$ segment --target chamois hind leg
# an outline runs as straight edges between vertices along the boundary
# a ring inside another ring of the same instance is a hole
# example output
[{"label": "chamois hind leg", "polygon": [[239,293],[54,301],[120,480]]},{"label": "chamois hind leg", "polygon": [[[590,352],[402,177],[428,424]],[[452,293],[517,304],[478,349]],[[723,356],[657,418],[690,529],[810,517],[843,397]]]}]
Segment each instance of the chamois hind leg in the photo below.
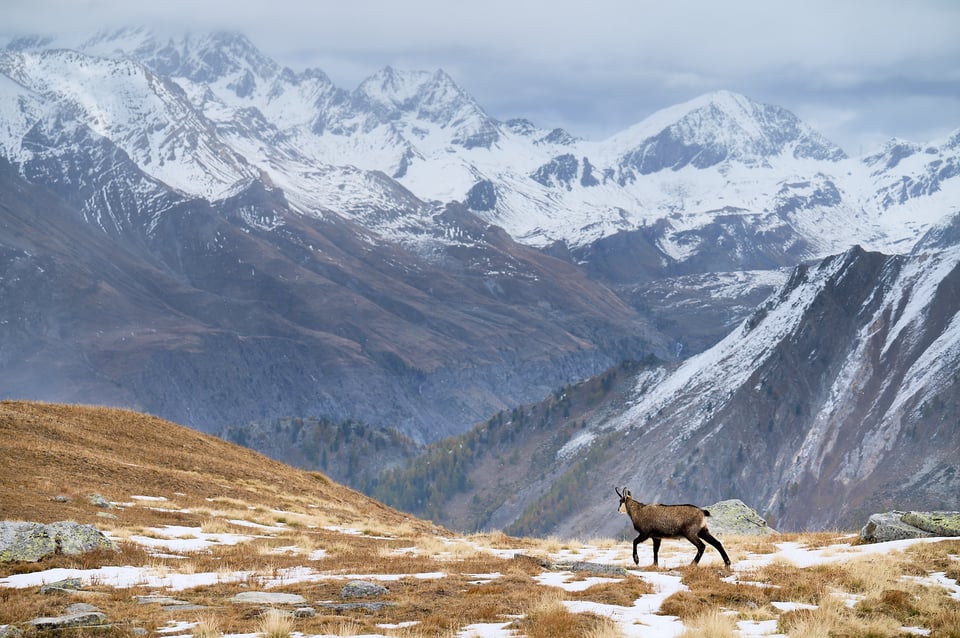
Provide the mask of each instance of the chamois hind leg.
[{"label": "chamois hind leg", "polygon": [[705,550],[705,544],[696,536],[688,536],[687,538],[691,543],[695,545],[697,549],[697,553],[691,564],[698,564],[701,559],[703,554]]},{"label": "chamois hind leg", "polygon": [[653,545],[653,565],[658,567],[658,553],[660,548],[661,542],[661,538],[655,537],[652,539]]},{"label": "chamois hind leg", "polygon": [[730,566],[731,562],[720,541],[710,534],[711,533],[705,528],[698,533],[698,536],[709,543],[718,550],[726,566]]}]

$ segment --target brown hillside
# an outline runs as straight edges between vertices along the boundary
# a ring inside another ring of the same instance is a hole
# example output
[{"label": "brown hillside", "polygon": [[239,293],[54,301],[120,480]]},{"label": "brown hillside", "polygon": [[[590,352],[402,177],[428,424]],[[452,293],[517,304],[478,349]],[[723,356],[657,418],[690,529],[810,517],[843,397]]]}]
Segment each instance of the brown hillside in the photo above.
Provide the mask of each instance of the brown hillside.
[{"label": "brown hillside", "polygon": [[[46,522],[65,520],[93,523],[105,510],[90,503],[89,495],[98,494],[115,503],[129,502],[132,496],[164,497],[189,506],[214,500],[233,499],[256,506],[320,513],[336,523],[378,522],[390,526],[404,522],[407,526],[432,528],[428,523],[421,522],[328,479],[320,473],[297,470],[239,446],[155,417],[131,411],[84,406],[4,401],[0,403],[0,518]],[[139,513],[138,524],[153,524]],[[68,502],[58,502],[57,496],[67,496]],[[162,521],[170,522],[168,512]]]}]

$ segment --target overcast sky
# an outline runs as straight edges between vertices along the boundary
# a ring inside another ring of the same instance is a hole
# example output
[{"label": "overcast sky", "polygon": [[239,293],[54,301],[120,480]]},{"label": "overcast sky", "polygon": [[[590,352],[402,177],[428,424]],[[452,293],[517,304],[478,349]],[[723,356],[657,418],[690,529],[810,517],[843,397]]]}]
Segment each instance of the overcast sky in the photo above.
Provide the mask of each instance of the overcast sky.
[{"label": "overcast sky", "polygon": [[543,128],[563,127],[576,136],[600,140],[663,108],[713,90],[728,89],[792,111],[854,156],[894,136],[917,142],[933,141],[960,127],[960,1],[952,0],[591,0],[481,0],[270,0],[266,2],[182,0],[0,0],[0,43],[21,34],[84,36],[105,28],[147,25],[163,31],[225,29],[243,32],[267,55],[298,72],[308,67],[322,68],[339,87],[350,90],[386,64],[399,69],[444,70],[494,118],[526,117]]}]

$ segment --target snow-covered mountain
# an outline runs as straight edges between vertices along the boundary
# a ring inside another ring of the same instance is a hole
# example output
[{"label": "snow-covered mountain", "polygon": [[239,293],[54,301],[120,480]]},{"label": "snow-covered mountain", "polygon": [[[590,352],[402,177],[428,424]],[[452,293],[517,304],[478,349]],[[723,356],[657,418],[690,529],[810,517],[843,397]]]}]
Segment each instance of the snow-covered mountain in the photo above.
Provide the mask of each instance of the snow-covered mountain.
[{"label": "snow-covered mountain", "polygon": [[[388,416],[422,439],[464,429],[490,411],[630,357],[686,355],[708,347],[743,317],[752,300],[776,286],[797,263],[843,252],[853,244],[905,254],[928,228],[957,211],[960,200],[960,133],[924,146],[895,141],[864,158],[851,158],[783,108],[762,104],[731,92],[711,93],[659,112],[605,141],[588,141],[520,119],[497,121],[443,71],[404,71],[386,67],[350,91],[336,87],[320,69],[296,71],[277,65],[241,34],[219,33],[172,37],[130,28],[74,43],[21,38],[0,51],[0,155],[8,188],[45,200],[67,221],[71,213],[114,243],[95,245],[124,254],[152,277],[147,290],[102,272],[109,265],[61,242],[5,240],[5,293],[24,302],[41,282],[64,293],[33,309],[42,314],[69,312],[75,280],[18,279],[9,273],[39,264],[49,256],[66,272],[72,259],[83,263],[85,291],[97,281],[109,282],[139,318],[145,304],[163,315],[164,335],[183,319],[183,339],[148,338],[151,374],[135,377],[123,318],[104,336],[96,332],[97,311],[83,323],[90,339],[71,356],[120,397],[160,411],[178,405],[177,392],[149,396],[151,379],[180,376],[190,400],[166,416],[189,423],[206,422],[217,409],[195,415],[203,398],[201,378],[215,375],[215,360],[240,370],[256,369],[259,381],[241,383],[244,401],[236,402],[227,383],[215,383],[220,407],[267,403],[275,393],[263,388],[279,378],[297,389],[277,405],[277,416],[328,409],[333,418],[376,416],[374,406],[353,415],[348,402],[370,378],[398,408]],[[46,371],[24,363],[57,360],[70,331],[39,331],[9,305],[6,362],[24,376],[20,388],[31,387]],[[267,335],[293,344],[312,343],[301,355],[282,348],[296,366],[265,370]],[[329,362],[347,389],[316,388],[317,361]],[[5,211],[20,220],[39,213],[27,199],[19,202],[30,210]],[[691,304],[704,309],[711,321],[684,318]],[[675,278],[684,289],[685,305],[664,278]],[[31,338],[49,348],[44,358],[28,347]],[[526,373],[538,380],[527,388],[515,382]]]},{"label": "snow-covered mountain", "polygon": [[[82,47],[36,49],[22,41],[0,53],[0,194],[0,358],[4,396],[105,403],[138,407],[202,429],[288,415],[316,414],[393,426],[422,441],[445,436],[506,405],[537,398],[557,386],[612,365],[623,357],[666,352],[664,340],[610,290],[586,277],[575,265],[522,245],[456,203],[424,202],[382,172],[317,163],[298,148],[295,126],[284,129],[253,108],[231,110],[208,89],[161,74],[132,57],[96,55]],[[162,58],[214,83],[215,70],[242,69],[257,96],[257,77],[280,82],[271,95],[282,101],[286,72],[227,46],[245,41],[234,37],[160,49]],[[323,77],[308,72],[300,78],[301,90],[319,96]],[[90,47],[114,47],[116,38],[95,40]],[[237,101],[246,90],[232,86]]]},{"label": "snow-covered mountain", "polygon": [[[921,146],[895,141],[864,158],[851,158],[787,110],[721,90],[654,113],[629,129],[600,142],[581,140],[562,130],[547,131],[525,120],[496,121],[444,72],[402,71],[386,67],[350,92],[337,88],[321,70],[295,72],[275,64],[242,35],[221,33],[163,39],[143,28],[100,35],[59,54],[23,44],[7,55],[6,74],[36,90],[32,82],[53,86],[64,83],[54,69],[113,67],[111,77],[131,77],[130,60],[142,63],[143,73],[181,88],[176,98],[193,106],[188,110],[159,93],[149,100],[136,94],[150,78],[119,87],[100,77],[100,91],[133,112],[90,112],[88,120],[110,122],[113,140],[127,135],[139,141],[121,146],[141,163],[153,161],[152,175],[194,195],[216,198],[227,181],[249,179],[251,166],[263,171],[301,209],[354,207],[362,197],[351,187],[329,193],[329,180],[314,184],[315,175],[343,165],[387,174],[424,201],[462,201],[481,218],[501,226],[517,240],[541,248],[558,242],[575,251],[586,251],[596,241],[618,233],[645,233],[665,264],[690,272],[709,271],[716,242],[768,244],[765,254],[782,253],[779,265],[792,266],[798,258],[820,258],[858,244],[870,249],[903,252],[929,227],[956,210],[959,193],[957,136]],[[203,149],[221,149],[190,126],[198,157],[183,157],[184,174],[205,173],[209,183],[190,185],[172,176],[169,157],[178,157],[176,128],[168,125],[176,113],[200,114],[227,147],[218,163],[204,159]],[[100,104],[96,95],[76,99],[77,88],[59,88],[57,98]],[[735,267],[770,267],[746,252]],[[170,104],[156,114],[151,99]],[[354,181],[334,171],[332,180]]]}]

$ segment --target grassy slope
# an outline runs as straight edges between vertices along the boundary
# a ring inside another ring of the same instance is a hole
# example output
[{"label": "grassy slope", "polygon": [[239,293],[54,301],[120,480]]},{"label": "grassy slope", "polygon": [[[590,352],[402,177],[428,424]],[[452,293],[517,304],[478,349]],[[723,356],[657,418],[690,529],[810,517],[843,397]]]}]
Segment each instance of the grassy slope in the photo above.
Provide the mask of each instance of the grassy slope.
[{"label": "grassy slope", "polygon": [[[68,519],[86,523],[103,522],[96,515],[103,510],[92,505],[87,498],[96,492],[110,501],[125,502],[134,494],[174,498],[188,507],[216,498],[239,499],[251,505],[283,509],[302,509],[306,503],[321,504],[326,514],[337,524],[376,520],[385,525],[412,524],[426,528],[430,526],[328,479],[320,473],[298,470],[241,447],[158,418],[128,411],[95,407],[0,401],[0,514],[1,518],[49,522]],[[138,524],[153,524],[161,520],[159,513],[156,521],[138,520]],[[61,494],[70,501],[62,504],[54,499]]]},{"label": "grassy slope", "polygon": [[[923,544],[902,552],[864,556],[837,534],[820,534],[722,538],[737,571],[723,569],[715,552],[708,551],[700,567],[686,567],[693,549],[686,542],[666,541],[660,553],[665,570],[635,570],[577,591],[565,591],[540,579],[579,581],[590,575],[544,571],[541,560],[585,560],[629,567],[630,543],[515,539],[499,533],[461,537],[383,506],[316,473],[295,470],[240,447],[149,416],[103,408],[4,402],[0,404],[0,518],[47,522],[68,519],[94,523],[111,534],[120,549],[76,556],[56,556],[37,563],[0,565],[0,623],[26,628],[31,618],[62,614],[71,602],[94,602],[114,624],[96,635],[132,636],[137,629],[155,632],[178,623],[198,623],[193,635],[265,632],[259,609],[228,602],[236,593],[258,589],[299,594],[320,610],[316,617],[293,621],[275,635],[285,636],[292,628],[306,635],[384,635],[383,623],[414,623],[410,628],[385,630],[389,636],[454,636],[477,623],[509,624],[530,638],[569,636],[619,636],[651,622],[681,623],[695,635],[735,636],[733,622],[766,622],[793,636],[903,636],[903,627],[925,627],[933,637],[960,638],[960,604],[940,587],[906,578],[942,572],[950,579],[960,578],[960,540]],[[353,574],[396,575],[383,599],[391,605],[380,611],[325,611],[319,602],[339,599],[340,588]],[[160,539],[163,525],[247,536],[240,544],[215,543],[200,551],[148,550],[140,539]],[[204,609],[183,613],[135,603],[135,596],[166,592],[144,579],[214,574],[213,583],[168,593]],[[87,570],[83,592],[40,595],[36,586],[18,586],[9,580],[58,567]],[[827,546],[825,563],[798,568],[779,555],[783,540],[809,546]],[[639,616],[633,601],[651,595],[664,578],[684,585],[658,604],[662,616]],[[113,585],[99,568],[118,565],[139,569],[145,576],[131,585]],[[94,492],[122,505],[109,510],[109,520],[86,498]],[[817,608],[783,611],[777,601],[801,602]],[[168,498],[167,502],[137,500],[136,495]],[[649,559],[649,544],[643,545],[642,564]],[[244,522],[260,525],[254,532]]]}]

